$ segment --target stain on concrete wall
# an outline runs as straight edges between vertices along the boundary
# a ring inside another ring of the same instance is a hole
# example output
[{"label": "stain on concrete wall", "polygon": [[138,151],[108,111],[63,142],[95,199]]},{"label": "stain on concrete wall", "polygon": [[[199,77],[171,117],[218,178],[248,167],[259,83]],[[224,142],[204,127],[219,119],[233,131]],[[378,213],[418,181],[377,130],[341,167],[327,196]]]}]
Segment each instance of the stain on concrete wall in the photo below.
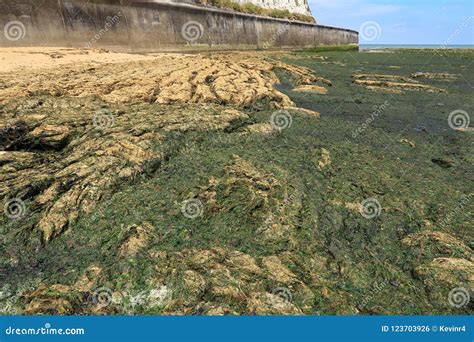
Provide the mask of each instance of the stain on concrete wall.
[{"label": "stain on concrete wall", "polygon": [[183,50],[274,48],[305,47],[321,45],[358,44],[358,33],[354,31],[306,23],[256,16],[187,4],[161,3],[146,1],[135,1],[127,6],[112,3],[65,0],[41,0],[37,1],[17,0],[0,0],[0,46],[60,46],[105,48],[129,51],[160,51]]}]

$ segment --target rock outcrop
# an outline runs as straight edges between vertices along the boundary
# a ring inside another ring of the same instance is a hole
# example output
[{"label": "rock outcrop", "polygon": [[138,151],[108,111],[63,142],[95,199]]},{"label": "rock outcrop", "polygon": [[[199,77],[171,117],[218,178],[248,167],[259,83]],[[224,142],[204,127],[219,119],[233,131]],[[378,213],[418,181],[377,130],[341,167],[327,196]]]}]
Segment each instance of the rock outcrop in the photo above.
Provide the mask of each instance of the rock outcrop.
[{"label": "rock outcrop", "polygon": [[241,4],[250,3],[263,8],[283,10],[287,10],[292,13],[304,14],[305,15],[312,16],[309,5],[307,0],[237,0],[235,1]]}]

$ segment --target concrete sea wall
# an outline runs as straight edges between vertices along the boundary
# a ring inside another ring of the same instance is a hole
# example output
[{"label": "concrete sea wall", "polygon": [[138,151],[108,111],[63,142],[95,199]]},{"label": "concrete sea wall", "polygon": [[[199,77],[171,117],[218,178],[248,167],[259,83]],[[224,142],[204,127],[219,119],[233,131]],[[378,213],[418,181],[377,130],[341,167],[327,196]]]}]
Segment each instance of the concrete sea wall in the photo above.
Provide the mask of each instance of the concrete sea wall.
[{"label": "concrete sea wall", "polygon": [[36,1],[20,0],[0,0],[0,46],[60,46],[106,48],[124,51],[165,51],[227,49],[259,49],[305,47],[324,45],[358,44],[358,33],[350,30],[300,22],[257,16],[183,3],[171,3],[146,0],[140,1],[117,1],[40,0]]}]

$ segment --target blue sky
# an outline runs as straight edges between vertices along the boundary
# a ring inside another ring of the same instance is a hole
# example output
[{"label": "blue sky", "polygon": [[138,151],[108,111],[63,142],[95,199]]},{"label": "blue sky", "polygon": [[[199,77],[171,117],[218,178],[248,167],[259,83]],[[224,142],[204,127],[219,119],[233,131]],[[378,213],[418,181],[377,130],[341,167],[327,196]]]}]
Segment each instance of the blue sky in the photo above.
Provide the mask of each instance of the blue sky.
[{"label": "blue sky", "polygon": [[474,0],[400,0],[396,1],[378,0],[309,0],[311,10],[319,24],[349,28],[361,31],[360,38],[360,44],[437,44],[443,45],[474,44]]}]

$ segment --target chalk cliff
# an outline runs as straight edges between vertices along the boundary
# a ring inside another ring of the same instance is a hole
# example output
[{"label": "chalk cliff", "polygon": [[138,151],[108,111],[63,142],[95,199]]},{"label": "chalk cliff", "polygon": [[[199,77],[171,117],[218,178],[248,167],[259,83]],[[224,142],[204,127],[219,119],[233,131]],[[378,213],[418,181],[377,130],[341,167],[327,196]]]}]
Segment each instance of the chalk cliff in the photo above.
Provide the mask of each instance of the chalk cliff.
[{"label": "chalk cliff", "polygon": [[297,13],[312,16],[311,12],[309,7],[308,0],[233,0],[236,2],[241,3],[239,4],[251,3],[260,7],[270,9],[276,9],[287,10],[292,13]]}]

